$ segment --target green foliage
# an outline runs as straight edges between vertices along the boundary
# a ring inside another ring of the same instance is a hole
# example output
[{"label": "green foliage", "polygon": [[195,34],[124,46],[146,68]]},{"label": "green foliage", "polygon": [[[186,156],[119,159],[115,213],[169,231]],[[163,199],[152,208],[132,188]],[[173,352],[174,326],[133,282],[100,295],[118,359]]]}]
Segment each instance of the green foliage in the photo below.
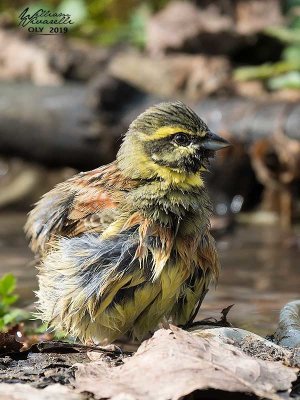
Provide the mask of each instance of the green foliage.
[{"label": "green foliage", "polygon": [[145,28],[148,16],[150,15],[151,9],[149,3],[139,2],[135,0],[126,0],[121,3],[116,0],[90,0],[86,2],[86,17],[73,33],[82,37],[86,37],[97,43],[104,45],[113,45],[117,43],[124,42],[130,43],[139,47],[143,47],[145,42]]},{"label": "green foliage", "polygon": [[264,80],[289,72],[293,71],[296,69],[300,68],[300,62],[288,62],[282,61],[274,64],[268,63],[258,66],[252,67],[245,67],[237,69],[234,74],[235,79],[242,81],[260,79]]},{"label": "green foliage", "polygon": [[142,48],[145,44],[146,34],[146,24],[149,17],[152,13],[162,8],[169,0],[107,0],[41,0],[28,2],[21,0],[4,0],[0,4],[0,12],[10,15],[17,26],[18,22],[18,16],[25,7],[29,7],[31,14],[40,9],[48,10],[54,12],[58,12],[69,13],[74,24],[68,26],[71,35],[86,39],[99,44],[108,46],[126,42]]},{"label": "green foliage", "polygon": [[295,28],[275,27],[270,27],[265,30],[265,33],[268,35],[276,38],[282,42],[288,44],[292,44],[292,45],[296,44],[300,45],[300,27]]},{"label": "green foliage", "polygon": [[12,308],[12,305],[18,300],[18,296],[15,292],[16,284],[16,278],[11,274],[4,274],[0,280],[0,331],[3,331],[8,325],[12,325],[17,323],[25,319],[29,318],[29,313],[22,310],[16,308]]},{"label": "green foliage", "polygon": [[[16,288],[16,277],[12,274],[4,274],[0,279],[0,331],[6,331],[20,322],[26,321],[24,332],[29,335],[39,335],[45,333],[47,330],[47,324],[42,322],[38,319],[35,318],[33,314],[24,310],[18,308],[12,307],[17,301],[19,297],[15,292]],[[72,341],[72,339],[68,338],[65,333],[61,332],[55,332],[53,337],[58,340],[68,340]]]},{"label": "green foliage", "polygon": [[285,0],[282,5],[283,10],[284,14],[288,14],[290,12],[294,13],[296,7],[300,6],[300,0]]},{"label": "green foliage", "polygon": [[269,79],[268,84],[270,88],[270,89],[275,90],[286,88],[295,89],[300,89],[300,72],[298,71],[292,71],[285,74],[283,74],[277,77],[271,78]]},{"label": "green foliage", "polygon": [[283,3],[283,10],[289,22],[288,27],[270,27],[264,31],[266,34],[275,38],[285,44],[285,47],[282,53],[282,60],[272,64],[269,63],[253,67],[243,67],[236,70],[234,75],[237,80],[252,80],[257,79],[264,80],[268,88],[272,90],[277,90],[286,88],[295,89],[300,89],[300,0],[285,0]]},{"label": "green foliage", "polygon": [[0,307],[4,307],[9,306],[16,302],[18,298],[18,296],[14,293],[16,285],[16,281],[15,277],[11,274],[5,274],[0,280],[0,300],[1,302]]},{"label": "green foliage", "polygon": [[79,25],[83,23],[87,17],[88,11],[87,12],[86,2],[83,0],[63,0],[58,6],[56,9],[57,12],[65,13],[66,14],[71,13],[73,25],[71,26],[74,28]]}]

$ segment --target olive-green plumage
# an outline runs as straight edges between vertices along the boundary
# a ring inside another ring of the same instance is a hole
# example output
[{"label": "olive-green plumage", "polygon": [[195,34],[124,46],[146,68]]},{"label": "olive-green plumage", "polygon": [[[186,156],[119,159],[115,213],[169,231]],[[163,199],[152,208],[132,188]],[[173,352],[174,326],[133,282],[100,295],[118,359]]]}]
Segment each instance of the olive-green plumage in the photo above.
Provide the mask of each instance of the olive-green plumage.
[{"label": "olive-green plumage", "polygon": [[152,332],[162,320],[168,319],[177,324],[185,324],[191,320],[208,287],[211,280],[218,277],[219,265],[214,243],[209,232],[209,217],[211,208],[201,175],[208,166],[208,158],[214,155],[214,151],[226,146],[227,142],[211,132],[206,125],[190,108],[179,102],[159,104],[147,110],[132,122],[125,136],[116,160],[112,163],[89,172],[81,173],[57,186],[40,200],[30,214],[25,228],[30,239],[32,249],[40,255],[38,301],[41,317],[56,329],[60,329],[85,341],[112,342],[127,332],[140,339]]}]

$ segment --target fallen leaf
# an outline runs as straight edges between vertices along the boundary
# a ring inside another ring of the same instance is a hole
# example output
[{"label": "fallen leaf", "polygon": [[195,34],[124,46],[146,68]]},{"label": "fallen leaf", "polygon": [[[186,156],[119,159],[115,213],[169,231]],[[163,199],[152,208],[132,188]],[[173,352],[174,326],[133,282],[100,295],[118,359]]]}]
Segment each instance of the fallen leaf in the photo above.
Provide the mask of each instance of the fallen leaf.
[{"label": "fallen leaf", "polygon": [[67,387],[59,384],[54,384],[43,389],[38,389],[33,387],[28,384],[23,384],[19,383],[15,384],[1,383],[0,386],[0,398],[4,400],[53,400],[51,399],[60,400],[81,400],[85,397],[77,393],[76,393]]},{"label": "fallen leaf", "polygon": [[7,333],[0,333],[0,354],[2,355],[6,355],[19,352],[23,345],[20,342],[16,341],[15,336]]},{"label": "fallen leaf", "polygon": [[204,337],[196,336],[172,325],[168,330],[162,329],[156,332],[152,338],[143,342],[133,357],[124,358],[124,364],[117,366],[109,358],[105,357],[98,361],[85,364],[76,364],[77,368],[74,385],[78,392],[92,392],[96,399],[128,398],[136,400],[177,400],[196,391],[202,391],[212,389],[229,392],[235,392],[250,393],[262,398],[274,400],[282,399],[281,395],[286,395],[291,388],[291,384],[296,378],[296,369],[286,367],[280,363],[261,360],[250,357],[240,350],[216,337]]},{"label": "fallen leaf", "polygon": [[104,347],[98,346],[86,345],[78,343],[71,343],[60,341],[50,340],[52,341],[48,341],[36,343],[29,348],[29,352],[34,353],[55,353],[59,354],[78,353],[94,352],[98,352],[102,354],[108,354],[111,356],[119,357],[121,355],[126,354],[128,355],[132,353],[128,352],[124,352],[120,349],[113,345]]}]

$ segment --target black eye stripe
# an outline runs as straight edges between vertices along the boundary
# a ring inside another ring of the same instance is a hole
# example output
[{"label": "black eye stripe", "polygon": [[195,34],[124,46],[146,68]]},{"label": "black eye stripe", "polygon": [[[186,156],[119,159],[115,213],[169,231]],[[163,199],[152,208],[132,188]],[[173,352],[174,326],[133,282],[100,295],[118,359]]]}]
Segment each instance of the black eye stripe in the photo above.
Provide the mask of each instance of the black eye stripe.
[{"label": "black eye stripe", "polygon": [[178,132],[172,137],[172,141],[179,145],[184,146],[188,146],[192,141],[192,137],[189,135],[182,132]]}]

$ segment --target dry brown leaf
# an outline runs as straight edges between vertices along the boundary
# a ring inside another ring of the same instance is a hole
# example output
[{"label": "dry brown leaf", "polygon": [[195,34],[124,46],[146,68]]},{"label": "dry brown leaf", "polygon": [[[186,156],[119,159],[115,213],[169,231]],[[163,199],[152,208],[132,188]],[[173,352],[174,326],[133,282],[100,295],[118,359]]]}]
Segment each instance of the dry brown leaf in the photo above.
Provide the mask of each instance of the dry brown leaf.
[{"label": "dry brown leaf", "polygon": [[5,355],[13,353],[18,353],[22,347],[23,346],[21,342],[16,341],[15,336],[7,333],[1,333],[0,331],[0,353],[1,355]]},{"label": "dry brown leaf", "polygon": [[83,399],[83,396],[77,393],[75,393],[67,387],[59,384],[54,384],[43,389],[39,389],[35,388],[28,384],[23,384],[19,383],[15,384],[1,383],[0,386],[0,399],[3,400],[61,400],[79,400]]},{"label": "dry brown leaf", "polygon": [[[200,35],[204,33],[212,39],[212,34],[221,33],[224,37],[224,33],[234,31],[234,22],[230,15],[223,14],[219,8],[214,6],[203,8],[198,7],[191,2],[181,1],[175,1],[170,2],[160,11],[151,17],[147,25],[147,49],[153,55],[161,54],[167,51],[183,51],[190,50],[189,44],[192,44],[192,49],[198,52],[201,47],[203,41]],[[224,52],[224,42],[222,42],[223,47]]]},{"label": "dry brown leaf", "polygon": [[258,32],[263,31],[266,27],[271,26],[280,26],[283,22],[283,18],[282,14],[280,1],[274,0],[263,0],[265,1],[257,0],[245,1],[237,1],[235,10],[236,16],[236,24],[235,28],[238,33],[248,35],[254,34]]},{"label": "dry brown leaf", "polygon": [[206,95],[214,93],[218,90],[227,86],[230,76],[230,69],[228,61],[225,57],[200,55],[182,54],[174,54],[155,58],[133,51],[129,52],[127,51],[116,55],[112,60],[109,66],[109,71],[114,77],[122,80],[146,92],[165,97],[176,97],[180,94],[187,98],[195,100],[200,98]]},{"label": "dry brown leaf", "polygon": [[0,32],[0,79],[4,81],[19,80],[32,80],[37,85],[55,86],[62,83],[62,78],[53,68],[51,64],[50,55],[43,48],[38,46],[31,41],[27,40],[20,34],[12,34],[12,32],[1,29]]},{"label": "dry brown leaf", "polygon": [[290,391],[291,384],[296,378],[296,370],[287,367],[277,362],[270,362],[251,358],[233,346],[225,343],[216,337],[198,337],[173,326],[167,330],[162,329],[156,332],[153,337],[143,343],[133,357],[125,359],[122,366],[111,365],[107,358],[87,364],[77,364],[77,369],[75,377],[75,387],[80,392],[88,391],[93,393],[96,399],[104,398],[111,399],[127,397],[133,400],[155,400],[180,399],[197,390],[217,389],[221,391],[250,393],[267,399],[278,400],[283,398],[277,393]]}]

